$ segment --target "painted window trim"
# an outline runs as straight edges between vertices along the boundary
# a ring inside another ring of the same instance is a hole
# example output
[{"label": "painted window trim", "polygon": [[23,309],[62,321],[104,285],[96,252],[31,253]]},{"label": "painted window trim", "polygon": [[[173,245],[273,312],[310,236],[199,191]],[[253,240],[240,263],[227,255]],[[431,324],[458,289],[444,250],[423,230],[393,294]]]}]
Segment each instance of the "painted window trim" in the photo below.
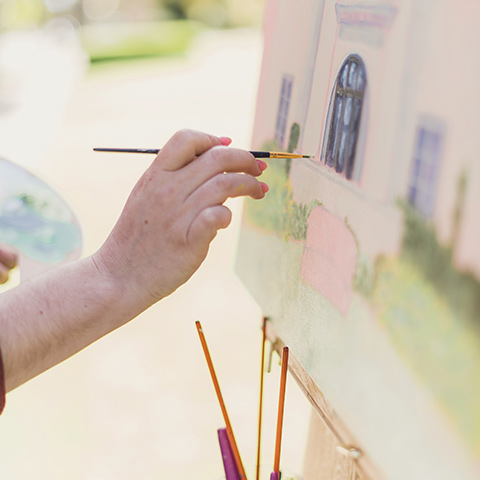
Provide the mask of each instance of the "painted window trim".
[{"label": "painted window trim", "polygon": [[[408,180],[407,201],[425,218],[433,218],[435,211],[435,206],[442,165],[443,148],[445,141],[445,133],[446,129],[444,123],[438,119],[425,115],[421,115],[415,129],[415,134]],[[424,138],[424,142],[427,142],[425,134],[429,136],[431,141],[436,137],[435,151],[427,151],[425,144],[420,145],[420,136],[423,132]],[[416,168],[420,170],[415,175]]]},{"label": "painted window trim", "polygon": [[[291,102],[294,77],[290,74],[283,74],[281,78],[281,83],[279,101],[276,120],[274,137],[279,147],[283,147],[285,141],[287,129],[289,111]],[[286,86],[288,93],[284,90]]]}]

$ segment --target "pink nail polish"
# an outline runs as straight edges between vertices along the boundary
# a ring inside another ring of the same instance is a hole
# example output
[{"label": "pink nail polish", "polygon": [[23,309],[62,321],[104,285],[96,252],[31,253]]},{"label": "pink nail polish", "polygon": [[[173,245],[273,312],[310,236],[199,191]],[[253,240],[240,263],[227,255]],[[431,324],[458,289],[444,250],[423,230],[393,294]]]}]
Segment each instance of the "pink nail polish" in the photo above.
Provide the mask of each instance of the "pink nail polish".
[{"label": "pink nail polish", "polygon": [[232,139],[228,137],[219,137],[220,141],[221,141],[222,145],[227,146],[228,146],[232,143]]},{"label": "pink nail polish", "polygon": [[263,172],[267,167],[267,163],[261,160],[258,160],[257,158],[257,162],[261,171]]},{"label": "pink nail polish", "polygon": [[266,194],[269,190],[269,186],[267,184],[263,182],[259,182],[261,186],[261,188],[264,194]]}]

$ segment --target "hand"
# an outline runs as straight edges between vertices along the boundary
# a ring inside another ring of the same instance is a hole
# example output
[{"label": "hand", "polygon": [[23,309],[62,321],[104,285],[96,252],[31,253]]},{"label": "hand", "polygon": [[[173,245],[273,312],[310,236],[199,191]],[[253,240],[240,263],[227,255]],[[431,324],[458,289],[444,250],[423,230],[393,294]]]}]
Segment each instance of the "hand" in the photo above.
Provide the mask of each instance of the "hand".
[{"label": "hand", "polygon": [[175,134],[164,147],[134,188],[117,223],[101,249],[92,257],[98,269],[112,277],[127,295],[134,295],[145,308],[171,293],[188,279],[198,268],[206,256],[210,244],[219,229],[226,228],[231,222],[231,211],[223,204],[229,197],[248,196],[257,199],[263,198],[269,187],[255,179],[266,167],[265,163],[257,160],[247,151],[226,147],[228,140],[193,131],[184,130]]},{"label": "hand", "polygon": [[7,282],[9,277],[9,271],[15,268],[18,262],[18,256],[16,252],[13,248],[6,245],[0,244],[0,284],[3,284]]}]

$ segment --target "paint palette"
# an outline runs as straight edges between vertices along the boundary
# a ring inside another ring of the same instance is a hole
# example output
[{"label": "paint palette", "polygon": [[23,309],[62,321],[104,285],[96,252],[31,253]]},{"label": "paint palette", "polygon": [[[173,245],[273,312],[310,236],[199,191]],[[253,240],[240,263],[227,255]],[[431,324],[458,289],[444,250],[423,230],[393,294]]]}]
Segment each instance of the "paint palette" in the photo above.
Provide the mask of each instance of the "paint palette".
[{"label": "paint palette", "polygon": [[23,168],[5,159],[0,159],[0,243],[8,244],[19,250],[21,278],[23,279],[65,262],[78,258],[81,252],[82,238],[79,222],[69,206],[50,186]]}]

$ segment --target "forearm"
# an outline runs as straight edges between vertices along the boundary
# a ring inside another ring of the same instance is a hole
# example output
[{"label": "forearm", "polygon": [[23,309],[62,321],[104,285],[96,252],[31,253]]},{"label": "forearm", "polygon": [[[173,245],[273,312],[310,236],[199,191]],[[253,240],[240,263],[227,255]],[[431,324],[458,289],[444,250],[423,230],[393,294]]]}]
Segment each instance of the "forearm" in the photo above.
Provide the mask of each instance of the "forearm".
[{"label": "forearm", "polygon": [[140,312],[132,303],[127,301],[129,297],[124,290],[127,286],[98,270],[93,260],[89,258],[68,264],[31,280],[5,293],[0,296],[0,344],[4,363],[6,386],[8,392],[76,353],[106,334],[124,324]]},{"label": "forearm", "polygon": [[182,131],[172,137],[136,184],[116,225],[104,244],[92,257],[60,267],[27,282],[0,296],[0,346],[3,356],[7,392],[11,390],[76,353],[101,337],[124,324],[154,303],[168,295],[190,278],[204,260],[211,242],[219,229],[228,227],[232,213],[223,205],[227,198],[247,195],[261,200],[269,188],[255,179],[267,167],[247,152],[220,146],[230,144],[230,139],[215,137],[192,131]]}]

